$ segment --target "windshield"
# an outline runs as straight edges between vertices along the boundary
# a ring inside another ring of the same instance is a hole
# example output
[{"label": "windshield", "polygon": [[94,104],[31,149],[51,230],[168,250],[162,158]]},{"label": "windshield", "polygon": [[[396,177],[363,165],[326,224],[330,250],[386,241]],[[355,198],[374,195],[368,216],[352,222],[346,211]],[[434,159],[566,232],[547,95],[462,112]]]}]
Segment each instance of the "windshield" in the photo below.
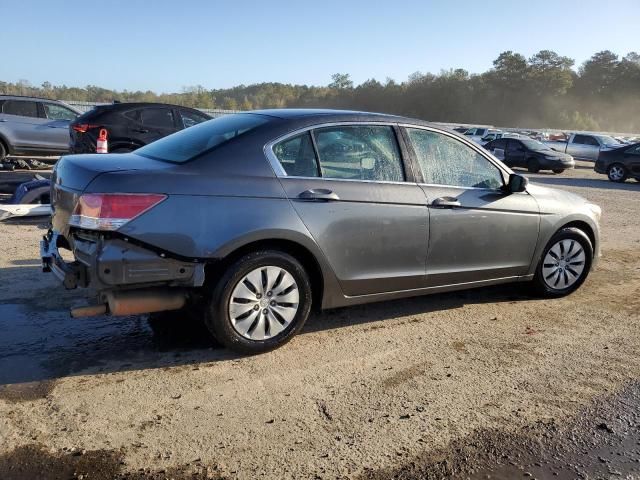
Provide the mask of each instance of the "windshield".
[{"label": "windshield", "polygon": [[268,118],[262,115],[242,113],[238,114],[226,115],[213,120],[207,121],[165,137],[135,151],[137,154],[158,160],[181,163],[185,162],[257,127],[267,122]]},{"label": "windshield", "polygon": [[551,150],[550,147],[539,141],[530,139],[521,139],[520,141],[524,144],[527,149],[535,151],[550,150]]},{"label": "windshield", "polygon": [[598,135],[597,137],[601,142],[602,144],[606,146],[618,145],[621,143],[612,137],[602,135]]}]

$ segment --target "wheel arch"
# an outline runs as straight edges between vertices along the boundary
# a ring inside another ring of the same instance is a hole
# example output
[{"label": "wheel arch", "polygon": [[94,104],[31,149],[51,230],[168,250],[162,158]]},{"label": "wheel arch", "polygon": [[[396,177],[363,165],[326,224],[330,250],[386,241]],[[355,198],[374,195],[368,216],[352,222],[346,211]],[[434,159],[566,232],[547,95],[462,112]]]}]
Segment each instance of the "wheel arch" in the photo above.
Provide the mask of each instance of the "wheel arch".
[{"label": "wheel arch", "polygon": [[565,228],[575,228],[584,232],[590,240],[595,257],[597,251],[597,247],[596,243],[597,241],[595,233],[593,228],[587,222],[579,220],[575,220],[563,225],[556,230],[556,233],[561,230]]},{"label": "wheel arch", "polygon": [[206,265],[205,270],[205,284],[210,284],[220,277],[225,268],[243,256],[249,253],[260,250],[276,250],[291,255],[302,264],[309,276],[311,284],[312,296],[312,308],[318,310],[322,308],[324,298],[326,277],[322,266],[314,254],[306,247],[295,241],[287,239],[262,239],[249,242],[231,251],[218,261],[212,262]]}]

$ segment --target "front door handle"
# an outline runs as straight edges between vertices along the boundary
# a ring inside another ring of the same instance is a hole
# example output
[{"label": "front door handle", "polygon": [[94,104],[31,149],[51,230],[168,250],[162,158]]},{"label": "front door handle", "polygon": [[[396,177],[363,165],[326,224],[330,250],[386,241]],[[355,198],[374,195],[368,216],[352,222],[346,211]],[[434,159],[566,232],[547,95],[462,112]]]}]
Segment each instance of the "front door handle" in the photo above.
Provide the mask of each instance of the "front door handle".
[{"label": "front door handle", "polygon": [[453,197],[440,197],[433,200],[431,204],[432,207],[441,208],[452,208],[461,206],[461,205],[457,198]]},{"label": "front door handle", "polygon": [[134,132],[139,133],[148,133],[149,131],[150,130],[139,128],[137,129],[133,129]]},{"label": "front door handle", "polygon": [[339,200],[339,196],[331,190],[327,189],[310,189],[300,193],[298,196],[299,199],[313,201],[334,201]]}]

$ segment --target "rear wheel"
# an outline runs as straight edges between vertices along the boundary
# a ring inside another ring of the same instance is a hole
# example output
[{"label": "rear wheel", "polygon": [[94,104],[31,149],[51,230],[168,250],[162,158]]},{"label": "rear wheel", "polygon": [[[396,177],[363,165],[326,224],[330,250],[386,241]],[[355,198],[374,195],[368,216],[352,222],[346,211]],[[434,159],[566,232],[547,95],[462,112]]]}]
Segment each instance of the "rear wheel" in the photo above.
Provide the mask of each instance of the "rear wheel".
[{"label": "rear wheel", "polygon": [[607,171],[607,175],[610,181],[618,183],[624,182],[626,179],[628,174],[626,169],[623,164],[616,163],[611,165],[610,165]]},{"label": "rear wheel", "polygon": [[230,349],[245,354],[254,354],[268,351],[278,347],[289,341],[303,326],[310,312],[312,295],[309,278],[303,267],[294,257],[279,251],[266,250],[256,252],[243,256],[231,265],[217,283],[211,295],[205,315],[205,323],[216,339]]},{"label": "rear wheel", "polygon": [[564,169],[555,169],[554,168],[553,173],[558,174],[562,174],[564,171]]},{"label": "rear wheel", "polygon": [[527,168],[530,173],[537,173],[540,171],[540,167],[538,159],[532,158],[527,161]]},{"label": "rear wheel", "polygon": [[563,228],[552,237],[542,253],[533,282],[534,288],[538,294],[548,297],[560,297],[570,294],[582,285],[589,273],[593,257],[593,247],[590,240],[584,232],[576,228]]}]

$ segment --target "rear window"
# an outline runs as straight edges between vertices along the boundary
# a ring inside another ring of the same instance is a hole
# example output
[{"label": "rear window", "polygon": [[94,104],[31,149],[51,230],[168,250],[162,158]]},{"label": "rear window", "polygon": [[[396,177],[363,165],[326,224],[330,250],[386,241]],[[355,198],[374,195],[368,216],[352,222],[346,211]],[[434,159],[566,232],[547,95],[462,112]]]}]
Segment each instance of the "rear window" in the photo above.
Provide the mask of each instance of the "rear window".
[{"label": "rear window", "polygon": [[268,118],[264,116],[253,114],[234,114],[225,116],[196,125],[163,138],[137,150],[136,153],[154,159],[178,163],[182,163],[192,159],[206,152],[267,122]]},{"label": "rear window", "polygon": [[2,109],[2,113],[13,115],[37,118],[38,117],[37,104],[35,101],[11,100],[5,101]]}]

